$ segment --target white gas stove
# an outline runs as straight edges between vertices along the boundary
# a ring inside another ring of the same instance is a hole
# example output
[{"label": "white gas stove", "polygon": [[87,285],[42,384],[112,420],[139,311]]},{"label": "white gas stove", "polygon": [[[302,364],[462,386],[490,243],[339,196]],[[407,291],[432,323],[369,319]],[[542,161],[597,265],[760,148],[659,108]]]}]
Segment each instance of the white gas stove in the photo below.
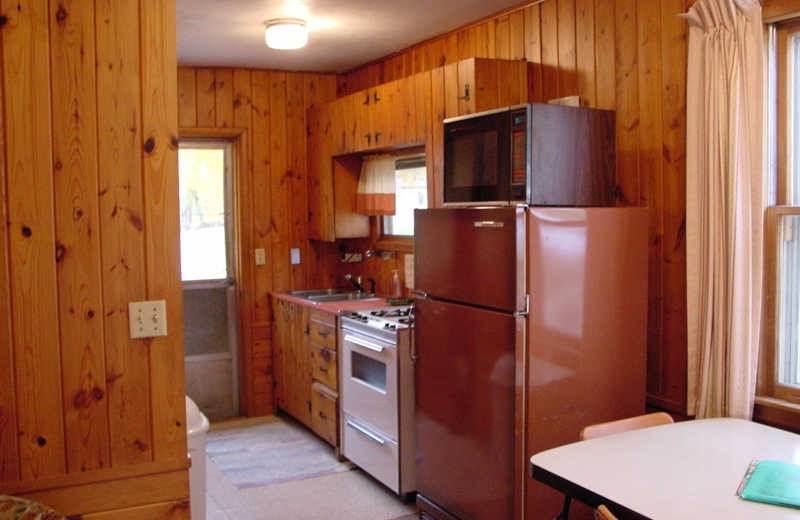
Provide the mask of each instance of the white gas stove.
[{"label": "white gas stove", "polygon": [[397,493],[404,495],[416,489],[413,453],[414,369],[410,350],[414,308],[410,306],[396,306],[355,311],[345,311],[340,314],[339,344],[340,350],[341,445],[343,455]]}]

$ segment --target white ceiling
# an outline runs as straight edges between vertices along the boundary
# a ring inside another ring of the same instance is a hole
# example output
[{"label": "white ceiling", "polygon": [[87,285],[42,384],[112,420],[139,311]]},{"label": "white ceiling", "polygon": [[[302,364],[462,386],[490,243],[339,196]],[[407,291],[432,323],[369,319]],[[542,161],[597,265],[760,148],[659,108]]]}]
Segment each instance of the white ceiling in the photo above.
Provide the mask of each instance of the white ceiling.
[{"label": "white ceiling", "polygon": [[[305,0],[177,0],[178,64],[189,66],[225,66],[304,71],[343,72],[518,4],[522,0]],[[264,44],[264,21],[279,17],[300,17],[309,21],[309,44],[303,49],[288,51],[273,51]]]}]

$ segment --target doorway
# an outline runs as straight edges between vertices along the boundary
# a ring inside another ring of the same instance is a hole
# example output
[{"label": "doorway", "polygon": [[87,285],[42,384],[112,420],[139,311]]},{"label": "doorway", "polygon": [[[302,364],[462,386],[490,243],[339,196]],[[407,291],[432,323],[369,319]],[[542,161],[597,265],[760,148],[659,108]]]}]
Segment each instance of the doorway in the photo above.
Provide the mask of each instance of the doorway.
[{"label": "doorway", "polygon": [[235,256],[233,173],[233,141],[213,139],[180,139],[179,147],[180,226],[181,276],[183,288],[185,362],[186,366],[186,392],[195,402],[204,414],[213,420],[237,416],[239,412],[237,352],[238,343]]}]

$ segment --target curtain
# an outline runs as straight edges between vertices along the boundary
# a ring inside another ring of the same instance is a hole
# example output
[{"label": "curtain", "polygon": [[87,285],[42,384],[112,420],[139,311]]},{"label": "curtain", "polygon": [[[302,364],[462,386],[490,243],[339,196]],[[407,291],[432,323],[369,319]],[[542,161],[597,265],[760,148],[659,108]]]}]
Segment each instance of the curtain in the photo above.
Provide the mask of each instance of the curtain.
[{"label": "curtain", "polygon": [[395,157],[386,155],[379,156],[368,156],[364,158],[356,195],[356,213],[368,215],[395,215]]},{"label": "curtain", "polygon": [[688,384],[687,409],[699,418],[719,416],[751,418],[755,390],[761,317],[763,225],[765,170],[763,163],[763,30],[759,0],[698,0],[684,16],[689,22],[687,85],[686,229],[687,251]]}]

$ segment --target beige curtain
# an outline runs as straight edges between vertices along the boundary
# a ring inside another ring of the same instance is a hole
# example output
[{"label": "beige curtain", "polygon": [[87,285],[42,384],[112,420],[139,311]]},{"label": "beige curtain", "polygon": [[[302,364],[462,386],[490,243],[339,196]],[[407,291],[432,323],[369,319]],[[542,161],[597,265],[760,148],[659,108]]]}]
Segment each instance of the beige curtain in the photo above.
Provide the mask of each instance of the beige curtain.
[{"label": "beige curtain", "polygon": [[368,156],[364,158],[356,195],[356,213],[368,215],[395,215],[395,157],[386,155]]},{"label": "beige curtain", "polygon": [[759,0],[698,0],[685,15],[689,23],[687,86],[687,223],[688,391],[687,409],[699,418],[716,416],[751,417],[755,389],[761,314],[762,270],[762,239],[765,171],[762,163],[763,109],[763,38]]}]

